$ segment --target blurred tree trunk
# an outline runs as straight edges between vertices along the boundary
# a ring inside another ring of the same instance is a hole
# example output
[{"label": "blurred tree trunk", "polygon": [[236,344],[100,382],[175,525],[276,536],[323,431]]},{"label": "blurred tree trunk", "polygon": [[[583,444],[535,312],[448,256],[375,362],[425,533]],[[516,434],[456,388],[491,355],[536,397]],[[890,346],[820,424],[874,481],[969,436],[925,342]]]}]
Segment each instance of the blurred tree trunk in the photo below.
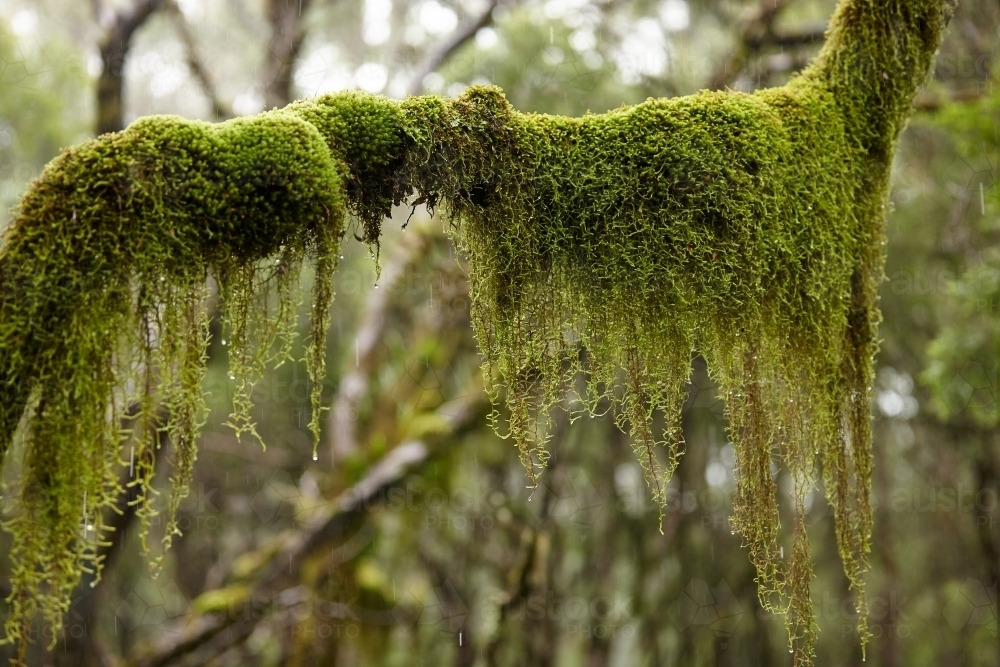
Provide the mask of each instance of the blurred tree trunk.
[{"label": "blurred tree trunk", "polygon": [[114,11],[98,0],[93,1],[98,20],[105,29],[105,33],[99,45],[102,67],[97,86],[96,130],[97,134],[120,131],[124,128],[124,105],[123,100],[125,63],[132,44],[132,38],[136,32],[160,6],[162,0],[140,0],[126,9]]},{"label": "blurred tree trunk", "polygon": [[308,9],[311,0],[266,0],[266,16],[271,32],[268,42],[263,76],[265,109],[283,107],[292,101],[292,87],[294,67],[306,35],[303,18],[304,14]]}]

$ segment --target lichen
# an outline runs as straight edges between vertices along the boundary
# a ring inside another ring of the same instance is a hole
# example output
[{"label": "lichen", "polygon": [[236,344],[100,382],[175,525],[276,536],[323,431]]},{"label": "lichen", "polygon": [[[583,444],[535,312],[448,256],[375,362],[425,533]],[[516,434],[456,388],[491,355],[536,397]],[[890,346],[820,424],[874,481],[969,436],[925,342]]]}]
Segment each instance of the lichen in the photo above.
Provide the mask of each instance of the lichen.
[{"label": "lichen", "polygon": [[[872,516],[869,501],[871,450],[869,417],[889,168],[916,87],[927,73],[949,11],[939,0],[844,0],[835,14],[826,45],[816,62],[788,85],[752,94],[707,92],[576,118],[517,113],[495,87],[472,87],[459,98],[415,97],[401,102],[359,93],[330,94],[217,126],[156,116],[67,151],[50,165],[21,201],[0,258],[0,385],[5,393],[0,420],[0,454],[19,431],[26,442],[23,511],[11,524],[15,567],[9,637],[22,639],[36,610],[57,627],[82,570],[100,567],[95,548],[106,536],[100,515],[117,500],[124,446],[137,447],[143,461],[133,479],[144,516],[152,514],[152,462],[163,429],[175,446],[174,485],[167,512],[175,512],[189,477],[204,406],[200,391],[207,341],[203,288],[208,274],[216,278],[225,304],[229,358],[237,395],[230,423],[240,434],[255,435],[248,397],[265,364],[288,357],[297,270],[308,259],[318,266],[307,357],[314,386],[312,431],[318,435],[324,334],[345,209],[360,221],[361,238],[377,248],[381,224],[393,205],[410,202],[443,207],[470,265],[472,312],[488,392],[509,409],[506,426],[533,483],[544,468],[549,411],[574,392],[581,371],[588,377],[582,408],[595,414],[610,403],[619,425],[629,430],[657,501],[682,452],[680,416],[693,353],[703,354],[720,387],[737,456],[734,528],[742,534],[757,572],[762,605],[785,616],[796,664],[811,663],[815,634],[805,502],[820,465],[846,575],[857,596],[861,641],[866,640],[864,584]],[[793,478],[791,548],[784,557],[773,464],[782,462]],[[653,412],[663,413],[664,428],[653,431]],[[118,425],[123,418],[135,427],[125,439]]]}]

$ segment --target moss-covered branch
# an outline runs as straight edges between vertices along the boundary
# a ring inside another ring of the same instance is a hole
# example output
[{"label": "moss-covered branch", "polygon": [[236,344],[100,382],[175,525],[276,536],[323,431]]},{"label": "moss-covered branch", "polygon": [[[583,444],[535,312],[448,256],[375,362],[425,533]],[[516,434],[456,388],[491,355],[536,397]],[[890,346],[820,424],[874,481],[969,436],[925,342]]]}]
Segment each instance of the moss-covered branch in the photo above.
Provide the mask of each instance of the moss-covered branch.
[{"label": "moss-covered branch", "polygon": [[[168,117],[143,118],[125,130],[65,151],[26,192],[0,252],[0,455],[19,433],[24,449],[23,512],[10,525],[14,538],[13,614],[7,633],[20,638],[37,611],[56,625],[82,568],[94,568],[102,511],[121,491],[115,474],[124,441],[114,419],[131,401],[143,406],[133,444],[151,449],[158,429],[167,428],[177,451],[171,512],[185,491],[204,408],[200,387],[207,341],[203,286],[209,273],[220,282],[227,313],[237,432],[253,434],[249,393],[267,361],[286,352],[297,269],[309,257],[319,269],[307,359],[314,382],[322,375],[322,340],[346,209],[360,221],[366,241],[377,244],[383,218],[409,197],[444,206],[469,261],[474,322],[491,397],[506,396],[510,432],[533,481],[544,464],[548,412],[586,369],[589,411],[610,398],[620,425],[630,431],[657,500],[681,453],[679,415],[694,350],[704,355],[721,388],[738,457],[734,523],[748,545],[765,607],[786,615],[797,664],[810,662],[816,626],[809,597],[811,571],[803,512],[819,465],[836,518],[838,544],[865,628],[864,576],[871,528],[869,411],[890,160],[917,86],[926,75],[948,15],[940,0],[844,0],[835,14],[827,44],[816,62],[787,86],[751,94],[704,92],[576,119],[514,112],[497,88],[473,87],[458,99],[415,97],[402,102],[356,93],[326,95],[257,116],[214,125]],[[784,554],[771,464],[783,460],[794,479],[792,547]],[[148,517],[150,473],[139,470],[134,481]],[[172,416],[164,427],[154,417],[161,404]],[[661,433],[651,427],[654,410],[666,417]],[[319,393],[313,392],[313,427],[318,430]]]}]

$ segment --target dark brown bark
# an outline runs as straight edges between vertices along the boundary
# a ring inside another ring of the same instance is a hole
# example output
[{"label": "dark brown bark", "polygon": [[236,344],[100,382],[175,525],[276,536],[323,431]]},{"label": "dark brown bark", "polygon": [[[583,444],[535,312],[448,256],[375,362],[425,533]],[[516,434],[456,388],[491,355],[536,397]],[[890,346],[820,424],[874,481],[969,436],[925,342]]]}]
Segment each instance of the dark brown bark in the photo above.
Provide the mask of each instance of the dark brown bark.
[{"label": "dark brown bark", "polygon": [[135,33],[161,5],[161,0],[140,0],[127,9],[118,11],[111,16],[107,30],[99,45],[102,67],[97,86],[97,109],[96,128],[97,134],[124,130],[124,72],[126,59],[132,46],[132,39]]}]

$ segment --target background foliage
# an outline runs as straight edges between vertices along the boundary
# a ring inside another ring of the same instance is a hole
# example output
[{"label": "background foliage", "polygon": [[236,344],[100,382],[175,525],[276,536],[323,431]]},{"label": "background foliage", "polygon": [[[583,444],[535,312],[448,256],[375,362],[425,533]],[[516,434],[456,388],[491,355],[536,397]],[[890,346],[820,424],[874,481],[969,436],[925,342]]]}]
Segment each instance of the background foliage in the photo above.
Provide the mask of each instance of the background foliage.
[{"label": "background foliage", "polygon": [[[629,444],[608,418],[556,423],[548,471],[532,496],[513,446],[495,437],[486,421],[462,261],[421,208],[402,232],[408,209],[387,225],[379,280],[365,245],[348,242],[338,275],[327,364],[325,446],[312,462],[305,365],[287,364],[269,374],[256,390],[254,413],[267,448],[238,440],[224,424],[233,395],[220,331],[215,330],[206,385],[213,402],[190,495],[181,506],[181,528],[158,579],[151,579],[128,521],[111,547],[103,583],[81,587],[53,651],[40,635],[29,664],[405,665],[788,665],[782,622],[759,610],[750,562],[730,528],[733,454],[714,389],[697,361],[683,419],[687,451],[669,488],[662,532]],[[0,1],[0,193],[4,213],[57,149],[114,123],[112,78],[120,74],[123,123],[152,112],[207,118],[248,113],[327,90],[353,86],[394,96],[422,90],[455,94],[471,83],[497,82],[517,109],[576,115],[707,87],[753,88],[781,83],[809,59],[832,2],[585,2],[577,0],[493,4],[438,1],[345,0],[67,3]],[[882,665],[995,664],[999,658],[997,584],[1000,570],[1000,454],[997,450],[998,256],[1000,134],[990,69],[1000,43],[1000,8],[986,0],[964,0],[902,144],[894,176],[875,412],[875,530],[870,580],[872,642],[867,662]],[[836,553],[830,510],[819,491],[811,501],[820,664],[860,664],[852,608]],[[150,5],[121,54],[121,20]],[[10,568],[3,545],[0,583]],[[18,471],[8,470],[6,498]],[[167,456],[157,477],[169,478]]]}]

